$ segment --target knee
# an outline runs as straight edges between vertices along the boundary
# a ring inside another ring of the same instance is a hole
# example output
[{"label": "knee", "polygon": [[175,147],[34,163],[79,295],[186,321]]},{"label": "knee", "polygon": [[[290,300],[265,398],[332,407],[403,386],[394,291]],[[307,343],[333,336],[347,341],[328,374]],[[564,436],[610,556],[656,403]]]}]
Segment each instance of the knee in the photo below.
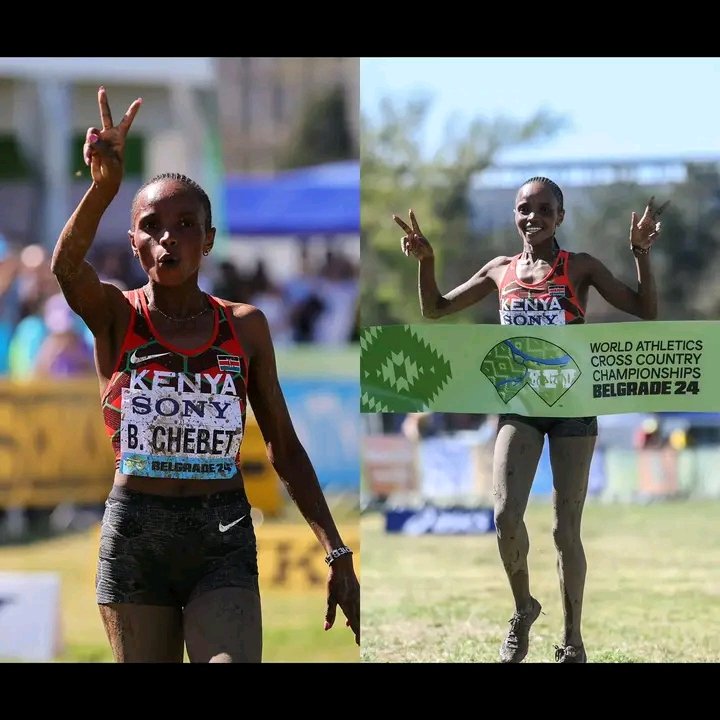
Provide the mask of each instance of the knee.
[{"label": "knee", "polygon": [[575,529],[577,526],[573,523],[556,523],[553,528],[553,538],[556,549],[561,552],[570,552],[579,548],[581,543],[579,531]]},{"label": "knee", "polygon": [[522,518],[515,513],[511,512],[506,508],[497,508],[494,514],[494,520],[496,532],[499,538],[515,537],[519,531],[522,524]]}]

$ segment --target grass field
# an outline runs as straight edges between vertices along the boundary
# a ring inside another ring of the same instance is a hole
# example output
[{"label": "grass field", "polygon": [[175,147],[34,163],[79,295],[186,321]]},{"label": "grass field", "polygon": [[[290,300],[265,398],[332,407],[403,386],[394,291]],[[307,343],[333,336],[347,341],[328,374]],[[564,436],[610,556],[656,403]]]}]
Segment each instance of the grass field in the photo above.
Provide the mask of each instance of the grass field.
[{"label": "grass field", "polygon": [[[7,571],[49,571],[59,573],[61,578],[61,609],[65,651],[57,660],[68,662],[113,662],[95,600],[94,585],[95,561],[97,554],[97,529],[21,545],[0,546],[0,568]],[[261,593],[263,606],[264,643],[263,662],[359,662],[359,650],[340,610],[334,627],[328,633],[323,630],[325,607],[324,589],[303,592],[275,590],[263,590],[261,577]]]},{"label": "grass field", "polygon": [[[718,662],[720,653],[720,502],[670,502],[641,506],[588,504],[583,519],[583,536],[588,565],[583,616],[583,635],[589,662],[617,663]],[[406,536],[384,533],[383,518],[375,513],[361,519],[363,562],[362,609],[362,660],[366,662],[495,662],[514,607],[493,534],[474,536]],[[554,646],[562,640],[562,614],[552,538],[552,509],[549,503],[531,501],[526,518],[530,539],[529,567],[532,593],[542,602],[544,612],[532,628],[527,662],[554,662]]]}]

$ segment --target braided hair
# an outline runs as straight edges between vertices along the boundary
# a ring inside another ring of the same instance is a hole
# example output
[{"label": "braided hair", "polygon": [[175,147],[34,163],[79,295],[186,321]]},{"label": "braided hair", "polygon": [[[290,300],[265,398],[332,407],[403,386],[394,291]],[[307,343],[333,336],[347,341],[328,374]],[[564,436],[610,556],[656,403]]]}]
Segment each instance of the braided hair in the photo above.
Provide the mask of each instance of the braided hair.
[{"label": "braided hair", "polygon": [[553,181],[547,177],[539,176],[535,176],[525,181],[521,187],[534,182],[537,182],[548,186],[558,201],[558,210],[564,210],[564,197],[561,188]]},{"label": "braided hair", "polygon": [[137,210],[137,204],[139,196],[147,187],[161,181],[168,180],[176,181],[182,183],[190,190],[196,194],[205,212],[205,230],[208,231],[212,228],[212,216],[211,203],[207,194],[203,188],[195,181],[183,174],[179,173],[161,173],[146,181],[137,191],[133,199],[131,207],[131,217],[134,218]]},{"label": "braided hair", "polygon": [[[524,182],[521,187],[523,187],[531,183],[537,182],[548,186],[551,191],[557,200],[558,204],[558,210],[564,210],[564,197],[561,188],[555,182],[548,178],[543,176],[534,176]],[[553,236],[553,246],[556,250],[560,249],[557,239]]]}]

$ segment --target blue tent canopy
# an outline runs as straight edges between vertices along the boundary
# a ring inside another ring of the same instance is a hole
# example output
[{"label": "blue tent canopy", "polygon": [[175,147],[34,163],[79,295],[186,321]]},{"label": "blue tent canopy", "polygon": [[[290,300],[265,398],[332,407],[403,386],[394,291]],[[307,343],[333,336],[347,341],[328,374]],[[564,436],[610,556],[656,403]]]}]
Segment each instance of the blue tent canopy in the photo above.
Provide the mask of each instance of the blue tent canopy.
[{"label": "blue tent canopy", "polygon": [[252,175],[231,175],[226,180],[224,198],[228,233],[236,235],[280,235],[347,234],[360,233],[360,170],[358,161],[344,161],[306,168],[281,172],[271,177]]}]

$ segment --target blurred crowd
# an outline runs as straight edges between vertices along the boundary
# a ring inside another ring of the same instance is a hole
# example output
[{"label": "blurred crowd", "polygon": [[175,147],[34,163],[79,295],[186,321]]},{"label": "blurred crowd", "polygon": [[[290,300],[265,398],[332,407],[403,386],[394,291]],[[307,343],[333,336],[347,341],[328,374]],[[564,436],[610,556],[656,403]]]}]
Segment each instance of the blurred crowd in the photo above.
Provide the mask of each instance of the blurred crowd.
[{"label": "blurred crowd", "polygon": [[201,278],[201,284],[212,285],[212,294],[232,301],[249,303],[261,309],[267,317],[275,345],[282,346],[297,343],[310,343],[326,345],[338,345],[359,341],[359,268],[341,253],[327,250],[322,262],[314,264],[306,250],[302,253],[298,272],[281,285],[270,278],[265,262],[259,259],[253,272],[243,275],[232,262],[226,260],[219,263],[214,279]]},{"label": "blurred crowd", "polygon": [[428,438],[447,436],[454,436],[458,434],[473,434],[476,443],[483,445],[493,443],[497,432],[498,415],[492,414],[451,413],[439,412],[415,412],[404,414],[382,414],[378,416],[379,424],[375,430],[384,434],[400,434],[415,442]]},{"label": "blurred crowd", "polygon": [[[663,413],[629,413],[598,416],[599,434],[596,444],[598,448],[620,448],[629,450],[662,449],[682,450],[688,448],[720,446],[720,413],[667,412]],[[497,433],[499,416],[492,414],[449,413],[439,412],[416,412],[404,414],[385,413],[374,416],[364,415],[366,434],[401,435],[414,442],[435,437],[471,436],[476,444],[492,446]]]},{"label": "blurred crowd", "polygon": [[[40,245],[14,246],[0,233],[0,376],[21,379],[40,376],[65,377],[94,374],[93,338],[83,321],[69,308],[50,269],[50,252]],[[273,280],[264,261],[258,260],[252,272],[243,272],[230,259],[206,263],[198,282],[204,291],[231,301],[250,303],[260,308],[267,316],[276,348],[299,344],[342,345],[357,341],[359,316],[358,303],[358,267],[341,253],[328,249],[321,261],[314,260],[304,251],[297,273],[281,284]],[[88,258],[102,280],[114,284],[124,290],[142,286],[148,279],[126,249],[115,246],[99,246]]]}]

